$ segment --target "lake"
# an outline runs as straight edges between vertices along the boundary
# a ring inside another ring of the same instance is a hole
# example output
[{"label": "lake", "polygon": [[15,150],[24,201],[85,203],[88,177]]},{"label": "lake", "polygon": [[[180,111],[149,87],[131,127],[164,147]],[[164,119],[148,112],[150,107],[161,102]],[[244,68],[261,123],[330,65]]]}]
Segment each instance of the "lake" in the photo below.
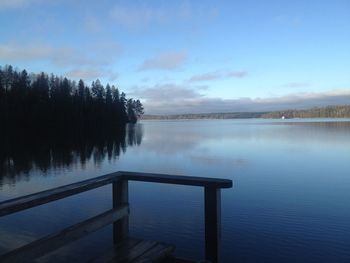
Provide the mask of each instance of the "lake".
[{"label": "lake", "polygon": [[[222,262],[350,262],[350,120],[301,119],[274,120],[250,119],[240,120],[144,121],[134,126],[129,125],[121,139],[98,140],[94,142],[70,140],[51,141],[33,140],[29,143],[14,139],[3,143],[0,154],[0,201],[121,170],[223,178],[233,179],[234,188],[222,190]],[[132,236],[163,241],[176,244],[176,256],[199,259],[204,257],[204,232],[203,189],[195,187],[132,182],[130,186],[130,231]],[[97,214],[111,207],[111,185],[5,217],[0,219],[0,254],[44,235]],[[68,261],[83,260],[91,256],[92,251],[97,253],[112,244],[111,227],[106,228],[68,247],[60,249],[56,254]],[[42,258],[43,262],[55,262],[54,254]]]}]

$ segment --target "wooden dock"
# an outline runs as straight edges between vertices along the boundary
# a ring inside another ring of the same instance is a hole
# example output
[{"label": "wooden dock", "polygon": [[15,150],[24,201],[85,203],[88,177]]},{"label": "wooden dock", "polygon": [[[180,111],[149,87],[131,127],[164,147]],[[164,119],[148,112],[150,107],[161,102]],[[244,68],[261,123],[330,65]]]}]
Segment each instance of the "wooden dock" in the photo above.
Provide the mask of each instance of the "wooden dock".
[{"label": "wooden dock", "polygon": [[175,249],[174,245],[153,241],[136,239],[129,237],[129,226],[128,181],[136,181],[195,186],[204,187],[205,221],[205,261],[197,261],[216,263],[220,262],[220,242],[221,188],[232,188],[232,181],[224,179],[196,177],[174,175],[127,172],[118,172],[36,193],[6,201],[0,203],[0,217],[4,216],[90,190],[109,184],[113,185],[113,208],[101,214],[42,238],[0,256],[0,262],[4,263],[25,262],[32,262],[36,259],[41,257],[108,225],[113,223],[113,237],[114,245],[112,249],[90,261],[93,262],[142,262],[187,263],[194,262],[175,258],[172,254]]}]

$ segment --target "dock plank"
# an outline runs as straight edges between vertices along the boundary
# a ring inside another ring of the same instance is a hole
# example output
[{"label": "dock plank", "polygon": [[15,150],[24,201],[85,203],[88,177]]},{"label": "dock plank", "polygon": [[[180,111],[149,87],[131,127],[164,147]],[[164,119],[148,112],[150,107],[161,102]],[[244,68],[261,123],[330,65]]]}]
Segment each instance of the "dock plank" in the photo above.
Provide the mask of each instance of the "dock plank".
[{"label": "dock plank", "polygon": [[108,262],[111,263],[123,263],[132,262],[137,258],[156,245],[157,243],[156,241],[142,240],[142,241],[138,243],[129,250],[127,252],[123,251],[119,254],[127,255],[124,257],[122,257],[117,254],[117,256],[110,261]]},{"label": "dock plank", "polygon": [[36,259],[53,251],[85,236],[128,215],[129,209],[127,205],[119,209],[113,209],[101,214],[69,227],[63,230],[53,234],[51,234],[12,251],[0,257],[0,262],[4,263],[25,262],[31,262]]},{"label": "dock plank", "polygon": [[163,243],[157,243],[157,244],[146,252],[140,257],[133,261],[133,263],[148,263],[153,262],[157,263],[158,262],[162,262],[164,258],[165,258],[171,254],[175,249],[175,246],[170,245]]},{"label": "dock plank", "polygon": [[111,261],[118,256],[122,257],[123,258],[127,257],[127,254],[130,249],[142,241],[141,239],[129,238],[113,246],[112,249],[109,249],[102,254],[95,257],[88,261],[88,263],[94,263],[109,262]]},{"label": "dock plank", "polygon": [[135,239],[133,238],[129,238],[117,244],[111,249],[88,262],[91,263],[135,263],[162,262],[164,258],[171,255],[175,248],[175,246],[168,244],[155,241]]}]

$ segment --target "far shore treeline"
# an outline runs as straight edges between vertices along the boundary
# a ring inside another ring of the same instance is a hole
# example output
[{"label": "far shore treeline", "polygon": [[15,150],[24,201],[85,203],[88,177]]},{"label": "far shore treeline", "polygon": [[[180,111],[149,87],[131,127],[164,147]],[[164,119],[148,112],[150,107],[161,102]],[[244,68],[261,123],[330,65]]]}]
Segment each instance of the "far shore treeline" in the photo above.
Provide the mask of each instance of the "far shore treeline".
[{"label": "far shore treeline", "polygon": [[48,74],[43,72],[39,74],[28,74],[26,70],[19,71],[15,70],[9,64],[0,68],[0,117],[1,129],[23,128],[30,129],[34,127],[42,130],[44,129],[63,130],[79,128],[93,130],[116,126],[115,127],[123,125],[127,123],[135,123],[139,117],[143,114],[143,107],[140,101],[131,98],[127,98],[125,93],[120,91],[117,87],[108,84],[104,87],[99,80],[93,81],[90,87],[83,80],[75,81],[52,74]]},{"label": "far shore treeline", "polygon": [[157,115],[144,115],[141,119],[149,120],[153,120],[162,119],[166,120],[187,119],[244,119],[255,118],[276,119],[285,118],[289,119],[294,118],[350,118],[350,105],[336,105],[338,106],[316,107],[311,109],[297,110],[290,110],[267,112],[241,112],[219,113],[207,113],[191,114]]}]

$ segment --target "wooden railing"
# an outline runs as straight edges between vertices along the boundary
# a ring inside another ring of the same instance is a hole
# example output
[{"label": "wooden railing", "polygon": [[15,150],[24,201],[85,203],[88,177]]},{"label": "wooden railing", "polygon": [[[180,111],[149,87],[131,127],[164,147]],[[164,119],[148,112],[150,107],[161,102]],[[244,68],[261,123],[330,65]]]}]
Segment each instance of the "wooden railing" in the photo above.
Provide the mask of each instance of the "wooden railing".
[{"label": "wooden railing", "polygon": [[221,188],[232,188],[232,180],[223,179],[160,174],[128,172],[120,171],[95,178],[59,187],[6,201],[0,203],[0,217],[57,200],[109,184],[113,184],[113,209],[75,225],[14,250],[0,257],[0,262],[17,262],[21,259],[33,259],[44,255],[59,248],[60,247],[100,228],[113,223],[113,237],[115,244],[123,240],[128,237],[129,228],[128,187],[128,181],[137,181],[159,183],[183,185],[196,186],[204,187],[205,221],[205,259],[214,263],[220,262],[221,216]]}]

